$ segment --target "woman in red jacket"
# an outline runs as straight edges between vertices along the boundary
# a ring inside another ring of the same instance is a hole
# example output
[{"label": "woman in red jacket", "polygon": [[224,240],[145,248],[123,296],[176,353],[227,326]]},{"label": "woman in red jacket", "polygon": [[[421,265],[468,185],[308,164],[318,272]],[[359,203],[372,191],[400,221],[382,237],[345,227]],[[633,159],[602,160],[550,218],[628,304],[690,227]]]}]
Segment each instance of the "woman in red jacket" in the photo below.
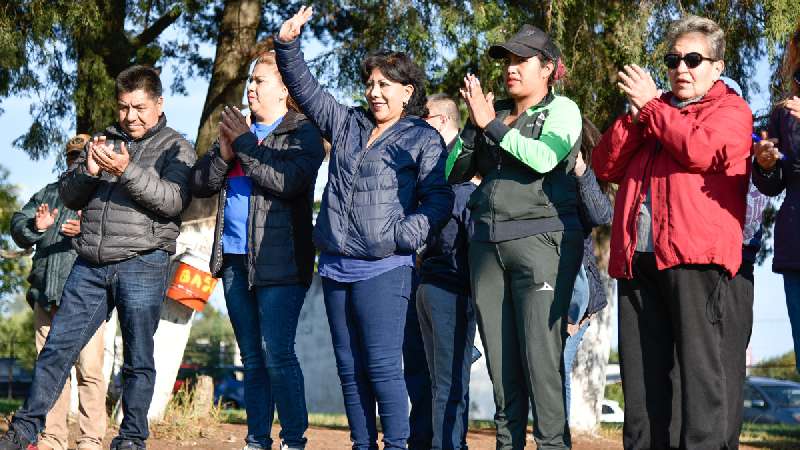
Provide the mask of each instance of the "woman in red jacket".
[{"label": "woman in red jacket", "polygon": [[[625,449],[661,448],[712,449],[737,447],[742,405],[727,401],[735,390],[741,390],[745,371],[745,352],[752,323],[752,305],[731,295],[729,284],[741,265],[742,227],[745,213],[753,115],[744,100],[718,79],[724,69],[725,34],[714,21],[690,15],[672,24],[664,59],[672,92],[661,94],[647,71],[630,64],[619,75],[619,86],[627,95],[631,111],[616,120],[593,153],[593,164],[598,178],[619,184],[612,229],[609,275],[619,279],[619,342],[626,409],[623,437]],[[673,395],[679,408],[672,412]],[[673,393],[671,375],[678,381]],[[670,430],[680,430],[680,436],[670,435]]]}]

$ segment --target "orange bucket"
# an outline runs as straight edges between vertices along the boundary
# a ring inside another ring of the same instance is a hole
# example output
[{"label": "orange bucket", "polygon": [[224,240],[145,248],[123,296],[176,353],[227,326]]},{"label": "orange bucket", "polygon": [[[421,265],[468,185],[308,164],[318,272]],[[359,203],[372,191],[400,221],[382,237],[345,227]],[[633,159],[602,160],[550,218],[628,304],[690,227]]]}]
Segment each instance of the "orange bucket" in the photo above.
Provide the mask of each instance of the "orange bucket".
[{"label": "orange bucket", "polygon": [[208,263],[200,256],[190,250],[188,250],[179,257],[177,267],[174,273],[172,281],[167,291],[166,296],[173,300],[199,312],[203,310],[218,281],[206,270],[200,267],[208,267]]}]

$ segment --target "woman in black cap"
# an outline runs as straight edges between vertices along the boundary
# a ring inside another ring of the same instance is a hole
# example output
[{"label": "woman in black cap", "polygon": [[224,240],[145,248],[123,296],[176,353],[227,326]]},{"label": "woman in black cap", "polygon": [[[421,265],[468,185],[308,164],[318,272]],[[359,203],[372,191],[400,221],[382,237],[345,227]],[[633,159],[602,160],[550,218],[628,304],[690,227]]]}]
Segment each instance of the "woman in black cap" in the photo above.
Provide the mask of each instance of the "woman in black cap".
[{"label": "woman in black cap", "polygon": [[469,254],[472,289],[477,309],[479,330],[487,355],[487,364],[494,388],[498,449],[522,449],[525,445],[525,433],[530,401],[533,408],[534,436],[539,448],[558,449],[571,447],[565,409],[563,352],[566,335],[566,315],[583,250],[574,167],[581,140],[582,119],[578,106],[568,98],[552,94],[552,84],[565,74],[558,49],[547,34],[533,26],[525,25],[509,41],[489,48],[489,56],[506,61],[504,76],[509,99],[492,104],[492,94],[484,95],[478,79],[470,74],[465,77],[461,94],[468,106],[470,118],[447,162],[448,182],[461,183],[479,173],[484,180],[469,200],[474,228]]}]

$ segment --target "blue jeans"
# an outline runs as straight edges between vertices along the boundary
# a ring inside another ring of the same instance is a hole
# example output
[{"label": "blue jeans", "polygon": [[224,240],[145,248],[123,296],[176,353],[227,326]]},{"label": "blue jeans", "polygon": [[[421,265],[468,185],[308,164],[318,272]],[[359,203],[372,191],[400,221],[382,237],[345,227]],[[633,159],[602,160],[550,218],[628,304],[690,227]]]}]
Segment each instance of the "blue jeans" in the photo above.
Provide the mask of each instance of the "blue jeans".
[{"label": "blue jeans", "polygon": [[476,330],[476,321],[470,298],[438,287],[431,284],[421,284],[416,293],[416,305],[427,359],[431,372],[432,387],[433,433],[432,449],[466,449],[466,435],[468,426],[470,369],[472,361],[473,344]]},{"label": "blue jeans", "polygon": [[244,255],[225,255],[223,262],[223,284],[228,312],[240,350],[244,367],[244,394],[248,428],[246,443],[268,449],[273,445],[270,433],[276,406],[281,424],[280,439],[289,448],[304,448],[306,443],[304,434],[308,426],[308,416],[305,399],[303,374],[295,352],[295,339],[299,316],[304,302],[307,287],[300,284],[279,285],[249,288],[248,271]]},{"label": "blue jeans", "polygon": [[402,349],[406,315],[411,288],[412,268],[407,266],[401,266],[367,280],[345,283],[322,277],[326,308],[343,395],[354,449],[377,449],[377,430],[375,417],[376,401],[384,435],[384,448],[405,448],[409,433],[408,408],[408,397],[402,369]]},{"label": "blue jeans", "polygon": [[118,434],[111,445],[122,440],[130,440],[142,445],[149,435],[147,415],[154,389],[155,371],[153,352],[153,340],[160,318],[169,267],[169,256],[165,251],[156,250],[121,262],[98,265],[92,264],[79,257],[76,261],[65,284],[59,309],[55,315],[45,344],[36,361],[31,389],[23,407],[16,413],[12,424],[15,430],[33,442],[44,426],[46,416],[63,388],[72,366],[81,350],[110,313],[112,308],[117,307],[123,341],[122,392],[122,404],[124,415]]},{"label": "blue jeans", "polygon": [[[431,378],[428,363],[425,356],[425,348],[415,301],[409,301],[404,332],[403,353],[403,371],[410,402],[409,425],[409,437],[407,443],[409,450],[430,450],[433,438],[432,397]],[[413,300],[417,287],[417,278],[415,274],[411,297]]]},{"label": "blue jeans", "polygon": [[[572,322],[579,323],[585,313],[588,305],[589,295],[589,287],[588,280],[585,268],[582,265],[577,274],[568,313]],[[579,328],[578,332],[574,335],[567,337],[564,349],[565,383],[566,409],[567,420],[569,416],[571,400],[571,377],[574,360],[584,334],[589,325],[588,322]]]},{"label": "blue jeans", "polygon": [[[793,339],[795,354],[800,355],[800,271],[787,271],[783,273],[785,295],[788,314],[792,330]],[[800,374],[800,356],[796,360],[796,370]]]}]

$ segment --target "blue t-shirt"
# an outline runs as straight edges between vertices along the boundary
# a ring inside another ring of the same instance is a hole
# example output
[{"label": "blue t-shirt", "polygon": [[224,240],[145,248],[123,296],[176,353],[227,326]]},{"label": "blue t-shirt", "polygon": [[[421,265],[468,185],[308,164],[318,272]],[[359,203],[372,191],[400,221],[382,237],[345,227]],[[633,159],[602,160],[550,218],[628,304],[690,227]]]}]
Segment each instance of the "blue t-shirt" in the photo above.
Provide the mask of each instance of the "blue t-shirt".
[{"label": "blue t-shirt", "polygon": [[414,267],[415,261],[414,255],[405,255],[397,254],[389,256],[379,260],[368,260],[326,253],[321,253],[318,262],[318,272],[321,277],[329,278],[342,283],[350,283],[369,279],[387,272],[398,267],[405,266]]},{"label": "blue t-shirt", "polygon": [[[223,252],[229,254],[247,254],[247,227],[249,212],[249,199],[252,192],[252,179],[245,175],[237,158],[234,167],[228,172],[226,196],[224,210],[224,218],[222,240]],[[283,116],[271,124],[254,123],[251,127],[251,131],[255,134],[260,142],[276,129],[282,120]]]}]

